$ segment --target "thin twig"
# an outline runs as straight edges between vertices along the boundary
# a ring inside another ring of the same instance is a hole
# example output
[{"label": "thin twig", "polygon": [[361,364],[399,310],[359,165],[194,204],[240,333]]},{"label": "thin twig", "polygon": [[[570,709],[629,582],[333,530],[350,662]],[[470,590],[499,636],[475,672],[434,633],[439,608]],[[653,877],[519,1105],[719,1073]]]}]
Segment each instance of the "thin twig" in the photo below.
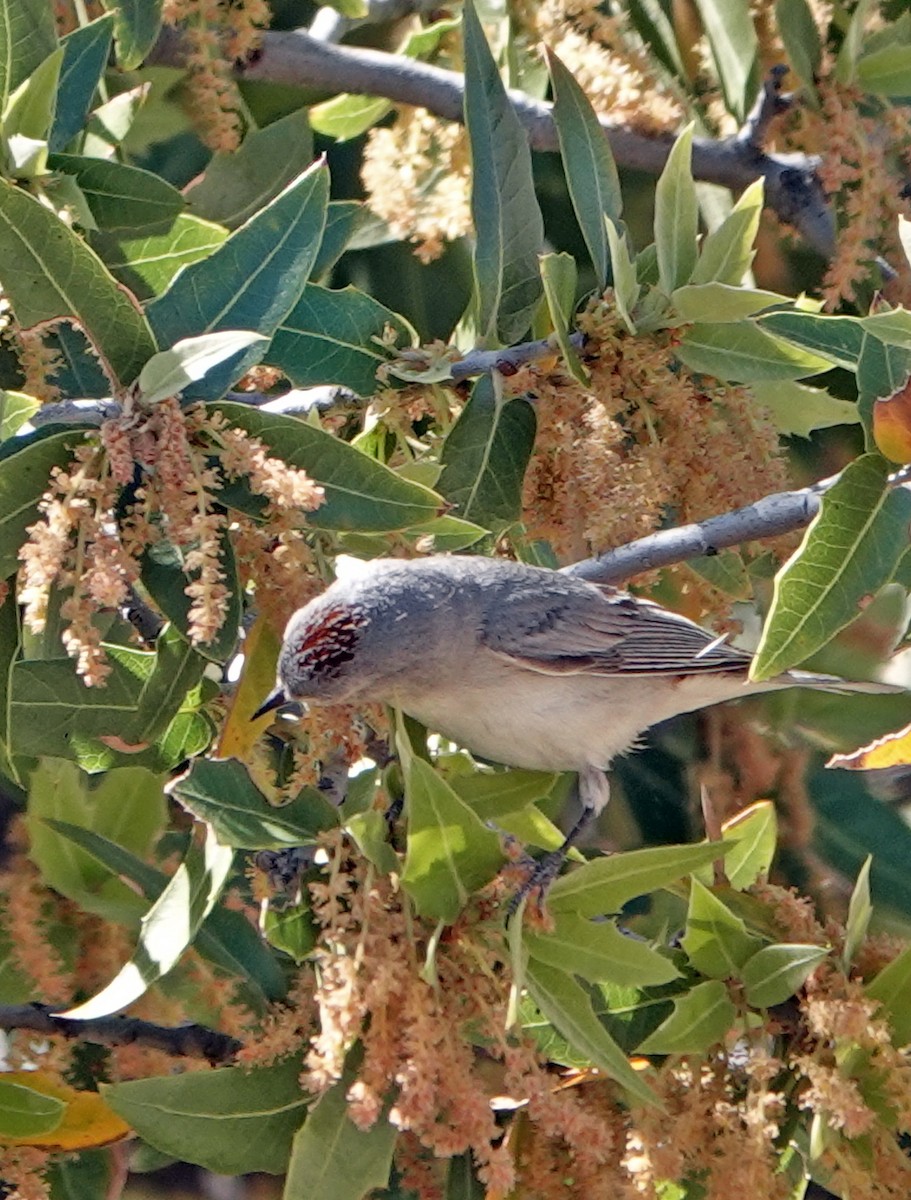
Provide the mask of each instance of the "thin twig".
[{"label": "thin twig", "polygon": [[[447,120],[463,122],[464,79],[461,74],[400,56],[367,49],[327,44],[301,31],[266,31],[254,60],[237,67],[239,77],[249,80],[380,96],[395,102],[422,107]],[[765,200],[781,219],[796,227],[807,242],[827,258],[834,251],[834,222],[817,174],[818,158],[802,154],[765,154],[752,139],[736,136],[720,140],[694,138],[692,163],[694,178],[739,191],[761,176],[765,181]],[[649,136],[601,119],[616,162],[621,167],[659,175],[675,140],[674,135]],[[533,149],[552,152],[559,149],[551,105],[514,90],[508,93]],[[150,65],[184,65],[184,51],[178,32],[165,28],[147,61]]]},{"label": "thin twig", "polygon": [[0,1030],[26,1030],[48,1036],[61,1036],[109,1046],[138,1044],[176,1056],[203,1058],[214,1064],[230,1063],[243,1045],[238,1039],[198,1024],[169,1027],[132,1017],[114,1016],[84,1020],[67,1019],[56,1015],[51,1006],[36,1003],[30,1004],[0,1006]]}]

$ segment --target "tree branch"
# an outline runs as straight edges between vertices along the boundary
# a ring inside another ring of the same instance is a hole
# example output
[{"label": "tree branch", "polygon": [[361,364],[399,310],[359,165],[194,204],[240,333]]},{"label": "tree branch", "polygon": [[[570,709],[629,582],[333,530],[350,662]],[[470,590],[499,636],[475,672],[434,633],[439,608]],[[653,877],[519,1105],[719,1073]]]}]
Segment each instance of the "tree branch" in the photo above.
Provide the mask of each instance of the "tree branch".
[{"label": "tree branch", "polygon": [[752,504],[701,522],[659,531],[593,558],[582,561],[564,569],[567,573],[599,583],[617,585],[637,574],[702,556],[714,556],[722,550],[749,541],[774,537],[805,527],[818,514],[821,496],[839,479],[837,475],[802,489],[769,495]]},{"label": "tree branch", "polygon": [[116,1016],[83,1020],[67,1019],[56,1015],[51,1005],[35,1004],[0,1006],[0,1030],[23,1029],[49,1036],[61,1036],[109,1046],[138,1044],[176,1056],[204,1058],[213,1064],[224,1064],[232,1061],[243,1045],[239,1040],[199,1024],[191,1024],[175,1027],[166,1027],[133,1017]]},{"label": "tree branch", "polygon": [[[327,44],[302,31],[267,31],[263,35],[261,48],[253,60],[236,68],[240,78],[266,82],[380,96],[396,102],[423,107],[444,119],[463,122],[464,79],[460,73],[379,51]],[[834,221],[817,174],[818,158],[801,154],[766,154],[755,141],[763,123],[755,123],[750,134],[721,140],[694,138],[692,163],[694,178],[740,191],[760,176],[764,178],[766,202],[782,220],[796,227],[806,241],[827,258],[834,250]],[[601,119],[618,166],[657,175],[662,169],[675,139],[673,135],[651,137]],[[533,149],[552,152],[559,149],[551,105],[514,90],[508,93]],[[165,28],[147,61],[151,64],[184,65],[180,34]]]}]

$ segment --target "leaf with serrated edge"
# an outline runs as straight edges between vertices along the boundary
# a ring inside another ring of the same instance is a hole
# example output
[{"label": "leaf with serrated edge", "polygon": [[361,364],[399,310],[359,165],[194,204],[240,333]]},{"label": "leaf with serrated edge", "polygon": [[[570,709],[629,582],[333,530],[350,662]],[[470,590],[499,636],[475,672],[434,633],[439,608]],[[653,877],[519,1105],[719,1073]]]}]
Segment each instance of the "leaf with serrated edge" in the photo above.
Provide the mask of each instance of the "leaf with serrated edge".
[{"label": "leaf with serrated edge", "polygon": [[815,967],[828,956],[827,949],[819,946],[782,943],[764,947],[743,965],[741,976],[747,1002],[754,1008],[766,1008],[785,1002],[801,987]]},{"label": "leaf with serrated edge", "polygon": [[691,167],[693,124],[684,129],[675,141],[656,187],[655,204],[655,243],[657,251],[660,287],[669,296],[689,281],[697,260],[698,205]]},{"label": "leaf with serrated edge", "polygon": [[889,464],[877,454],[866,454],[850,463],[837,483],[822,497],[821,510],[809,527],[799,548],[776,575],[772,605],[750,673],[752,679],[765,680],[802,662],[831,639],[860,613],[864,600],[892,578],[897,563],[907,547],[907,533],[911,518],[911,497],[905,489],[892,489],[888,484]]},{"label": "leaf with serrated edge", "polygon": [[369,396],[377,390],[377,369],[390,360],[391,353],[378,343],[387,327],[396,333],[398,347],[412,345],[415,333],[405,320],[370,296],[351,286],[335,291],[315,284],[308,284],[292,310],[279,325],[266,359],[268,364],[280,368],[297,387],[328,385],[348,388],[361,396]]},{"label": "leaf with serrated edge", "polygon": [[609,1034],[594,1012],[589,995],[565,972],[533,959],[526,966],[526,984],[530,995],[543,1014],[572,1047],[626,1090],[632,1099],[650,1107],[660,1106],[660,1101],[642,1077],[630,1065],[625,1054]]},{"label": "leaf with serrated edge", "polygon": [[210,823],[220,844],[245,849],[282,849],[312,843],[320,832],[338,826],[338,814],[333,805],[315,789],[307,788],[292,801],[281,806],[271,805],[253,782],[246,768],[235,759],[212,760],[198,757],[187,773],[169,786],[168,791],[195,816]]},{"label": "leaf with serrated edge", "polygon": [[184,951],[192,942],[204,920],[215,904],[233,865],[233,850],[219,845],[211,830],[206,830],[204,847],[193,842],[184,860],[144,919],[136,953],[111,982],[88,1001],[60,1015],[69,1019],[88,1020],[109,1015],[132,1003],[156,981],[172,969]]},{"label": "leaf with serrated edge", "polygon": [[594,860],[556,880],[549,890],[547,897],[548,907],[555,912],[572,910],[585,918],[618,912],[629,900],[671,884],[701,866],[722,857],[729,848],[721,843],[701,843],[693,845],[663,846],[625,852]]},{"label": "leaf with serrated edge", "polygon": [[477,326],[483,344],[513,344],[527,331],[542,292],[537,260],[544,243],[543,223],[535,194],[528,139],[502,83],[472,1],[466,0],[463,16],[465,67],[465,122],[472,154],[472,213],[476,234],[474,259],[477,294]]},{"label": "leaf with serrated edge", "polygon": [[523,943],[533,958],[596,983],[621,978],[629,985],[642,987],[659,985],[679,978],[680,974],[672,962],[645,943],[623,934],[613,922],[593,922],[569,912],[555,914],[553,929],[542,934],[526,929]]},{"label": "leaf with serrated edge", "polygon": [[151,330],[135,299],[114,280],[95,253],[52,212],[24,191],[0,179],[0,282],[14,309],[18,323],[28,330],[68,318],[79,324],[91,340],[111,378],[123,385],[131,383],[157,347]]},{"label": "leaf with serrated edge", "polygon": [[674,1010],[658,1028],[642,1042],[638,1049],[640,1054],[700,1054],[724,1040],[736,1017],[736,1009],[722,981],[711,980],[697,985],[682,997],[674,998]]}]

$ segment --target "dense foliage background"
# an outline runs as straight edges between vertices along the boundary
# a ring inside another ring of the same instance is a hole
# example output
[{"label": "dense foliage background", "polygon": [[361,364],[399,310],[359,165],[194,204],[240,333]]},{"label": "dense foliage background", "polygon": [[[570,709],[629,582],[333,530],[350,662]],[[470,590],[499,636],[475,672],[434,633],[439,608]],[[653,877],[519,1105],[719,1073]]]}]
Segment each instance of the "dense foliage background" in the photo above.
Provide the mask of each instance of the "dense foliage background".
[{"label": "dense foliage background", "polygon": [[248,1177],[233,1194],[297,1198],[400,1197],[906,1197],[911,1183],[911,900],[907,770],[911,696],[783,693],[678,720],[617,766],[608,813],[546,897],[506,919],[531,854],[560,845],[573,779],[486,765],[392,713],[331,708],[250,721],[271,686],[284,621],[333,577],[337,557],[444,552],[510,556],[632,587],[757,649],[756,679],[800,665],[905,684],[911,443],[908,174],[911,157],[911,17],[901,4],[815,0],[548,0],[434,5],[396,0],[340,0],[331,7],[257,0],[6,1],[0,23],[0,790],[5,824],[0,913],[0,1180],[7,1196],[157,1196],[195,1170]]}]

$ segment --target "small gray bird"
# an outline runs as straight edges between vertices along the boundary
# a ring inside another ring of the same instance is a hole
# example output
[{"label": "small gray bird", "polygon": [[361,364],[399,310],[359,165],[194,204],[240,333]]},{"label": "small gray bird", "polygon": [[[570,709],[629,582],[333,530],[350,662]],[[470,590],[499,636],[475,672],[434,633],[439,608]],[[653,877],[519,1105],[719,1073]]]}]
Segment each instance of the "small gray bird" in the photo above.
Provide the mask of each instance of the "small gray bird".
[{"label": "small gray bird", "polygon": [[846,682],[835,677],[790,672],[762,684],[748,681],[750,655],[729,645],[686,618],[630,594],[552,570],[492,558],[434,556],[410,561],[379,559],[357,565],[289,619],[279,657],[277,686],[255,715],[261,715],[292,699],[317,704],[385,702],[486,759],[517,767],[578,772],[583,816],[567,839],[567,847],[590,816],[601,811],[610,796],[605,771],[614,758],[633,747],[642,732],[671,717],[735,698],[796,686],[836,691],[901,691],[886,684]]}]

